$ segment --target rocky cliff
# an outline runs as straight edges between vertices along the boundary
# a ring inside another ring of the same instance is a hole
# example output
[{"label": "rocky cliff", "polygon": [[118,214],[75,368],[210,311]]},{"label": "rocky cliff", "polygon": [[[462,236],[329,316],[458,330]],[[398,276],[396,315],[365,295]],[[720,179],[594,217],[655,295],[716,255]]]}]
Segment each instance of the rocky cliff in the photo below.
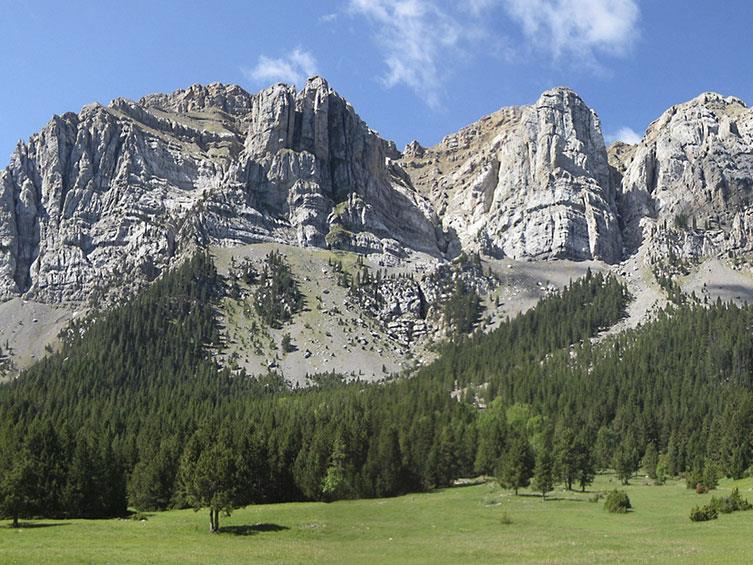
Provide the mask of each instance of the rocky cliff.
[{"label": "rocky cliff", "polygon": [[621,253],[621,235],[618,222],[614,188],[611,184],[607,153],[598,117],[577,94],[566,88],[559,88],[544,93],[533,106],[503,109],[446,138],[436,147],[425,149],[413,144],[407,148],[402,163],[416,185],[434,204],[445,228],[457,236],[463,248],[482,251],[492,255],[546,259],[557,258],[619,260]]},{"label": "rocky cliff", "polygon": [[648,128],[642,141],[623,157],[620,189],[625,241],[629,248],[635,248],[648,238],[654,239],[653,253],[663,255],[672,254],[691,259],[720,254],[739,254],[751,251],[753,242],[753,114],[740,99],[712,93],[705,93],[690,101],[670,108]]},{"label": "rocky cliff", "polygon": [[0,173],[0,299],[20,294],[43,301],[74,301],[86,299],[98,287],[152,279],[182,251],[203,244],[230,245],[241,242],[275,241],[320,246],[331,245],[373,252],[411,248],[439,256],[445,244],[429,203],[412,188],[392,162],[399,156],[394,147],[368,128],[346,101],[334,92],[322,78],[314,77],[300,93],[290,86],[276,85],[253,96],[237,86],[195,86],[167,95],[150,95],[137,102],[119,99],[105,107],[94,103],[78,113],[54,117],[42,131],[17,148],[8,167]]},{"label": "rocky cliff", "polygon": [[533,105],[501,109],[426,149],[414,141],[401,153],[361,120],[352,107],[320,77],[311,78],[302,90],[279,84],[252,95],[237,86],[214,84],[148,96],[136,102],[123,99],[54,117],[42,131],[18,146],[8,167],[0,172],[0,299],[22,296],[46,302],[84,301],[99,289],[135,285],[154,279],[171,262],[197,246],[265,242],[337,248],[396,257],[417,252],[448,260],[465,250],[516,259],[595,259],[614,264],[649,240],[654,254],[696,258],[707,255],[740,254],[753,250],[753,117],[742,101],[710,93],[672,108],[649,127],[640,145],[615,144],[607,152],[598,117],[575,92],[563,87],[547,91]]}]

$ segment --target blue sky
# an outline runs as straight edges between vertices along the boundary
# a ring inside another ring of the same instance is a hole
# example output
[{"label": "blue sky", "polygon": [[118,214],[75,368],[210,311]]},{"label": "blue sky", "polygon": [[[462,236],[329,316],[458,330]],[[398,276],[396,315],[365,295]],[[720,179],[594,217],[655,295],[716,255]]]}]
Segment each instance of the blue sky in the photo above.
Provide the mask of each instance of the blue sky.
[{"label": "blue sky", "polygon": [[500,107],[533,102],[543,90],[560,84],[572,87],[600,114],[606,137],[631,139],[670,106],[710,89],[753,102],[752,43],[753,3],[748,0],[707,1],[701,0],[243,0],[59,1],[0,0],[0,167],[5,165],[17,141],[40,129],[52,115],[77,110],[93,100],[105,103],[116,97],[138,98],[147,93],[169,91],[199,82],[219,81],[239,84],[252,92],[279,80],[301,83],[308,72],[321,74],[350,101],[369,125],[401,146],[415,137],[426,145]]}]

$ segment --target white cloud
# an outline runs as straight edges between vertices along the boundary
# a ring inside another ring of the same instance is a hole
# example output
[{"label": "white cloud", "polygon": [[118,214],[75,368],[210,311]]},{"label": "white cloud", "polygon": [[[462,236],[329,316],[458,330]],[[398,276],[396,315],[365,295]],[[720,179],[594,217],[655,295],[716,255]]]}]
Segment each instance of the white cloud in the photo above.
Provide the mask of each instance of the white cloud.
[{"label": "white cloud", "polygon": [[505,6],[510,16],[522,26],[523,33],[533,46],[550,52],[557,59],[566,54],[586,57],[588,63],[594,62],[597,51],[615,55],[624,55],[631,46],[638,34],[637,28],[640,12],[636,0],[505,0]]},{"label": "white cloud", "polygon": [[471,12],[470,21],[464,21],[443,8],[434,0],[350,0],[349,7],[352,14],[366,17],[374,28],[374,38],[382,51],[387,70],[382,82],[388,87],[404,84],[425,100],[428,105],[435,109],[441,107],[443,81],[454,59],[462,53],[465,46],[478,40],[484,33],[478,19],[482,12],[495,4],[499,0],[472,0],[464,12]]},{"label": "white cloud", "polygon": [[629,127],[624,127],[610,134],[606,135],[606,140],[609,145],[617,141],[621,141],[628,144],[637,144],[642,140],[642,136],[631,128]]},{"label": "white cloud", "polygon": [[255,82],[262,83],[282,82],[300,85],[310,76],[317,74],[315,57],[308,51],[297,48],[283,58],[271,58],[264,55],[260,56],[257,64],[252,70],[242,70],[247,78]]}]

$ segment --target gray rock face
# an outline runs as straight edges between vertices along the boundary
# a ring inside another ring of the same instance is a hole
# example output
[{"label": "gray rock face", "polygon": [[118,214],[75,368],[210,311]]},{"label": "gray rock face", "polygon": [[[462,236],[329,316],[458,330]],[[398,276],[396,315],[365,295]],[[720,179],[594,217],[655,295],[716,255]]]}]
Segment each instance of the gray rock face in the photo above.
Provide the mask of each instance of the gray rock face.
[{"label": "gray rock face", "polygon": [[436,147],[424,150],[411,145],[403,162],[415,185],[432,199],[445,228],[456,234],[462,248],[517,258],[557,258],[618,260],[621,254],[621,236],[616,214],[615,193],[611,184],[607,155],[598,118],[573,91],[562,88],[545,92],[533,106],[503,109],[446,138]]},{"label": "gray rock face", "polygon": [[688,258],[731,252],[750,251],[753,243],[753,126],[753,114],[740,99],[705,92],[691,101],[672,107],[648,128],[644,138],[627,160],[621,183],[621,203],[626,245],[634,249],[649,236],[656,241],[655,254],[673,253]]},{"label": "gray rock face", "polygon": [[431,207],[390,164],[399,155],[393,146],[367,127],[345,100],[335,93],[322,78],[314,77],[301,92],[280,84],[252,96],[237,86],[220,85],[196,86],[167,95],[150,95],[137,102],[119,99],[104,107],[94,103],[78,113],[55,117],[42,131],[17,148],[7,169],[0,172],[0,299],[20,294],[46,301],[76,301],[86,299],[98,286],[152,279],[177,256],[196,245],[262,241],[274,241],[323,246],[331,230],[348,236],[337,242],[346,247],[353,242],[365,250],[381,251],[396,240],[404,246],[439,256],[441,241]]},{"label": "gray rock face", "polygon": [[380,138],[323,79],[314,76],[301,91],[281,83],[252,95],[238,86],[214,84],[148,96],[136,102],[123,99],[54,117],[42,131],[18,146],[7,168],[0,172],[0,301],[19,295],[47,302],[84,301],[103,288],[139,286],[196,246],[274,241],[305,246],[328,246],[400,257],[412,250],[450,259],[462,251],[530,259],[599,259],[613,263],[649,240],[654,255],[702,256],[753,252],[753,114],[740,100],[709,93],[671,109],[649,127],[640,145],[614,144],[607,153],[597,115],[572,91],[563,87],[547,91],[531,106],[503,108],[426,149],[415,140],[400,154],[392,143]]}]

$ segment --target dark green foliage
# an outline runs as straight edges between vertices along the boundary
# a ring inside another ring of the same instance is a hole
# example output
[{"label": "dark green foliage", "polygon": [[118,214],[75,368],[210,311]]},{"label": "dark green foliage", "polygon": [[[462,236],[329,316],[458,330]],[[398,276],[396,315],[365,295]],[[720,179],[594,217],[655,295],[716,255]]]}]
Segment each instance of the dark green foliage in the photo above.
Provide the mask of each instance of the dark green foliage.
[{"label": "dark green foliage", "polygon": [[281,342],[281,348],[285,353],[289,353],[295,351],[296,349],[292,342],[291,337],[289,333],[284,333]]},{"label": "dark green foliage", "polygon": [[647,476],[652,479],[657,480],[657,469],[659,461],[659,455],[654,442],[650,442],[646,448],[644,454],[642,461],[642,466]]},{"label": "dark green foliage", "polygon": [[227,427],[217,431],[214,425],[207,425],[192,436],[183,452],[178,475],[178,493],[186,503],[197,511],[202,508],[210,508],[210,531],[215,532],[219,531],[219,513],[223,512],[229,516],[233,509],[245,502],[243,488],[253,477],[248,477],[244,453],[231,436]]},{"label": "dark green foliage", "polygon": [[640,461],[640,456],[633,440],[630,438],[619,444],[614,455],[613,466],[622,484],[627,485],[632,477],[638,469]]},{"label": "dark green foliage", "polygon": [[298,285],[284,256],[280,252],[272,251],[265,258],[264,268],[259,276],[258,286],[254,295],[254,304],[257,312],[264,322],[271,327],[279,328],[303,307],[303,297],[299,290]]},{"label": "dark green foliage", "polygon": [[611,513],[627,513],[632,507],[628,496],[625,491],[617,490],[612,490],[607,494],[604,506],[605,509]]},{"label": "dark green foliage", "polygon": [[512,432],[508,447],[501,460],[498,478],[500,485],[506,488],[514,489],[516,496],[518,493],[518,489],[528,486],[534,471],[535,459],[533,450],[524,433],[516,430]]},{"label": "dark green foliage", "polygon": [[458,278],[449,297],[443,307],[443,311],[444,321],[453,335],[460,336],[466,335],[472,332],[479,319],[481,311],[481,303],[479,295],[474,288],[470,288]]},{"label": "dark green foliage", "polygon": [[[614,278],[592,273],[487,335],[475,334],[444,346],[438,359],[409,378],[376,385],[345,381],[341,375],[313,376],[311,390],[288,390],[278,375],[254,378],[220,369],[211,359],[221,342],[213,305],[223,288],[208,257],[200,254],[124,306],[73,327],[61,351],[38,363],[12,384],[0,388],[0,439],[4,455],[20,449],[29,468],[0,462],[0,484],[33,485],[12,490],[25,493],[19,515],[80,516],[118,515],[126,510],[126,483],[130,503],[140,509],[210,504],[215,525],[217,512],[251,502],[386,496],[447,485],[460,476],[504,471],[505,454],[516,450],[517,433],[535,448],[537,459],[536,488],[547,493],[560,477],[566,484],[588,485],[595,465],[620,467],[628,479],[652,444],[668,474],[705,469],[707,458],[718,465],[718,475],[741,476],[753,462],[750,431],[753,427],[753,310],[719,303],[706,308],[688,304],[659,314],[655,322],[593,345],[590,338],[619,319],[627,301],[626,289]],[[219,461],[233,478],[234,486],[207,496],[187,488],[208,461]],[[217,438],[219,451],[195,448],[197,430]],[[459,402],[449,394],[460,387],[469,391]],[[483,399],[489,408],[480,410],[466,398]],[[2,514],[15,513],[6,501]]]},{"label": "dark green foliage", "polygon": [[536,451],[535,464],[533,479],[533,485],[536,490],[542,493],[542,500],[546,500],[546,493],[552,490],[554,483],[554,467],[555,463],[553,453],[552,432],[553,431],[549,430],[544,432],[544,439],[541,445]]},{"label": "dark green foliage", "polygon": [[708,506],[716,510],[721,513],[727,514],[739,511],[748,511],[753,509],[753,505],[746,499],[741,496],[738,489],[734,488],[730,496],[717,498],[713,496]]},{"label": "dark green foliage", "polygon": [[691,521],[697,522],[708,521],[713,520],[718,518],[719,511],[709,505],[706,505],[702,507],[695,507],[691,510],[690,515]]}]

